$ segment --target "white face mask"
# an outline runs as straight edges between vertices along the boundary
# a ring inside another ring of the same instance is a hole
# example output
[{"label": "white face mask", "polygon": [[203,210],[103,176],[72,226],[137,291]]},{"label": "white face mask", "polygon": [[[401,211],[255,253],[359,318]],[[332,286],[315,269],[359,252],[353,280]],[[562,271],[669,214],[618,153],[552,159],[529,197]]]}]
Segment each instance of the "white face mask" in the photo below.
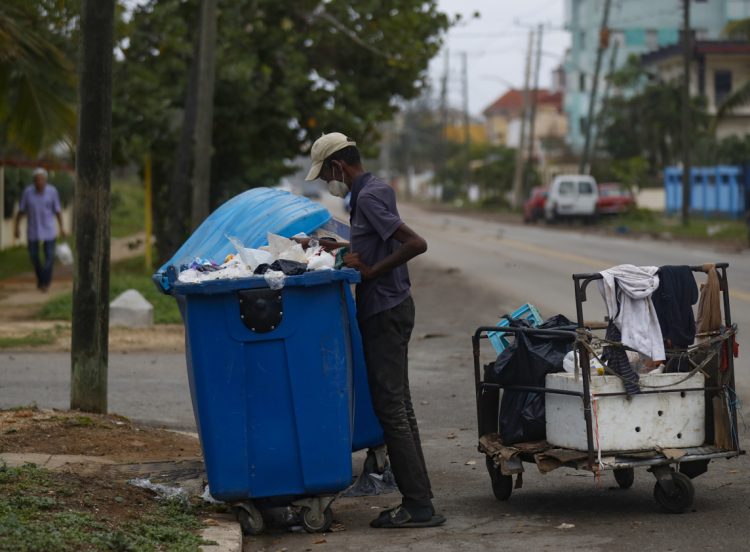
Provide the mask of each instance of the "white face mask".
[{"label": "white face mask", "polygon": [[331,179],[327,184],[327,186],[329,193],[337,197],[345,197],[349,191],[349,188],[343,181],[335,179]]}]

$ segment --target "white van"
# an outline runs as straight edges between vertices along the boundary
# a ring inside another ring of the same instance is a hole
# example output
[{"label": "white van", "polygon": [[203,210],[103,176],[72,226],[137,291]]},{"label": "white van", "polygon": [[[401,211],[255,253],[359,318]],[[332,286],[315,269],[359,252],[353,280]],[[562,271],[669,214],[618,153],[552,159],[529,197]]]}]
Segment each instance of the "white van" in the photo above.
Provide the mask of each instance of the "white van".
[{"label": "white van", "polygon": [[549,223],[564,217],[579,217],[590,220],[595,218],[598,195],[598,188],[594,178],[587,175],[560,175],[555,177],[549,188],[548,195],[545,205],[545,218]]}]

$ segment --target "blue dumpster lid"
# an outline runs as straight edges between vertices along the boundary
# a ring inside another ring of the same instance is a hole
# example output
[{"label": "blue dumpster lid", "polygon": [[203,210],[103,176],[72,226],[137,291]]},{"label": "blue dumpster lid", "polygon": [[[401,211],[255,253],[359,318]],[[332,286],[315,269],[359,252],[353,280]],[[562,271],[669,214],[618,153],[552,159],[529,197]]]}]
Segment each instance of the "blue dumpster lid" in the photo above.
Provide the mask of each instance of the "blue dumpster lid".
[{"label": "blue dumpster lid", "polygon": [[[176,295],[211,295],[229,293],[241,290],[264,288],[269,287],[263,276],[254,276],[252,277],[216,280],[194,283],[183,283],[176,280],[172,285],[172,293]],[[345,281],[350,284],[359,283],[361,279],[360,273],[353,269],[346,268],[338,270],[321,270],[308,272],[300,275],[285,277],[284,288],[293,287],[309,287],[328,284],[338,281]]]},{"label": "blue dumpster lid", "polygon": [[266,188],[254,188],[236,196],[222,205],[209,215],[206,219],[185,242],[170,260],[163,265],[154,275],[153,279],[159,289],[165,293],[170,293],[180,266],[191,262],[196,257],[207,258],[220,263],[230,253],[236,251],[226,236],[237,237],[246,247],[257,248],[267,243],[267,233],[269,232],[289,238],[301,232],[310,233],[321,227],[331,220],[331,215],[325,207],[304,197],[282,190]]}]

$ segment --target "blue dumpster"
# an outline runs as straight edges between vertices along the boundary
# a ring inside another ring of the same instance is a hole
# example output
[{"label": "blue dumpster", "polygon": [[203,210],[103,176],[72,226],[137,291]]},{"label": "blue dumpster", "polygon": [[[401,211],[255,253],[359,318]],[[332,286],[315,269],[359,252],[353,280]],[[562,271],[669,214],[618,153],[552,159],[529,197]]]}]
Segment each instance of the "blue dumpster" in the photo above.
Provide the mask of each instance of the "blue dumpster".
[{"label": "blue dumpster", "polygon": [[287,278],[283,290],[270,290],[262,278],[215,281],[198,284],[174,284],[173,293],[183,298],[189,381],[211,492],[215,498],[231,502],[273,496],[299,496],[335,493],[351,484],[352,414],[353,366],[348,306],[343,293],[345,287],[358,280],[358,273],[349,269],[340,271],[322,271]]},{"label": "blue dumpster", "polygon": [[341,234],[342,228],[321,205],[286,192],[258,187],[232,199],[213,212],[153,278],[159,289],[176,297],[186,327],[186,353],[192,401],[213,497],[231,502],[268,497],[294,497],[337,493],[351,483],[351,451],[383,444],[382,430],[372,410],[361,341],[350,286],[360,278],[354,270],[312,272],[286,278],[283,290],[270,290],[262,277],[183,284],[177,278],[179,268],[197,256],[220,261],[234,249],[226,237],[235,236],[249,248],[264,245],[268,231],[287,237],[328,227]]}]

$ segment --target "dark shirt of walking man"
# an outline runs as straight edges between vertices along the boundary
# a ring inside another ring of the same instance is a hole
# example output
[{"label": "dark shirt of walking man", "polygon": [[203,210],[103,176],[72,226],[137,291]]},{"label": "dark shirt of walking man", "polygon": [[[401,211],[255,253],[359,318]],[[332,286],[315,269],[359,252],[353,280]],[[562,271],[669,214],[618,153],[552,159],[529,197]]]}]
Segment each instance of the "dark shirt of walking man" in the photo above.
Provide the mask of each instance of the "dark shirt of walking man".
[{"label": "dark shirt of walking man", "polygon": [[341,133],[325,134],[313,144],[311,151],[312,165],[306,180],[322,179],[327,183],[329,192],[341,198],[351,191],[351,252],[344,257],[344,264],[360,272],[362,280],[356,291],[358,321],[362,336],[373,407],[383,429],[392,469],[403,499],[401,504],[384,512],[369,524],[374,527],[431,527],[444,523],[446,518],[435,514],[430,483],[410,394],[408,375],[408,346],[414,324],[415,310],[406,262],[428,250],[426,241],[406,225],[399,216],[394,190],[381,179],[364,170],[356,144]]},{"label": "dark shirt of walking man", "polygon": [[[27,216],[27,240],[29,254],[36,273],[37,283],[37,288],[43,292],[47,291],[51,284],[54,263],[55,245],[58,232],[55,223],[55,218],[59,226],[61,237],[65,237],[65,233],[61,213],[61,206],[57,189],[46,181],[48,176],[46,169],[38,168],[32,172],[33,183],[25,188],[20,201],[19,210],[15,220],[15,229],[14,234],[16,239],[20,238],[20,223],[23,216]],[[44,260],[42,260],[40,253],[40,246],[44,254]]]}]

